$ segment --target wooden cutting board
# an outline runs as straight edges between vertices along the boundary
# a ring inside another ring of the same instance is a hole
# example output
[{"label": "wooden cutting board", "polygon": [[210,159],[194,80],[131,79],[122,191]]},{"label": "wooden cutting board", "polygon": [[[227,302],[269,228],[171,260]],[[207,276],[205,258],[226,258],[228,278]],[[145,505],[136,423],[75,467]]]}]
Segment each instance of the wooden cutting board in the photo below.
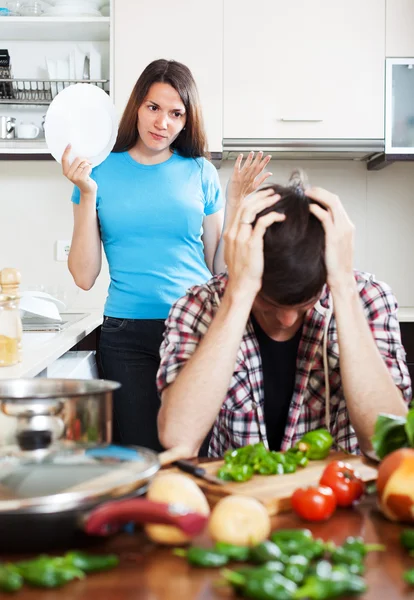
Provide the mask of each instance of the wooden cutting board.
[{"label": "wooden cutting board", "polygon": [[[248,481],[243,483],[227,482],[223,485],[217,485],[189,475],[196,482],[206,495],[211,506],[227,495],[236,494],[253,497],[262,502],[271,516],[290,510],[290,499],[295,489],[312,485],[317,485],[324,469],[333,460],[343,460],[349,463],[358,471],[365,482],[371,482],[377,479],[377,465],[364,457],[347,455],[342,453],[331,453],[327,459],[319,461],[310,461],[305,468],[299,468],[295,473],[282,475],[255,475]],[[218,469],[224,464],[223,459],[205,463],[201,465],[208,473],[215,475]],[[175,468],[161,471],[160,476],[167,471],[182,472]]]}]

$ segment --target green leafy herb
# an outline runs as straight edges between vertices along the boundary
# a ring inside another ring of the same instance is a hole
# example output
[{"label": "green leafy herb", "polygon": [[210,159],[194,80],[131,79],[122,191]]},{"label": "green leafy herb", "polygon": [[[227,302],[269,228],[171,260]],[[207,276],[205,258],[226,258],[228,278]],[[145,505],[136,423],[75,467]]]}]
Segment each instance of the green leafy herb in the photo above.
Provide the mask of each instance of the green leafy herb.
[{"label": "green leafy herb", "polygon": [[375,452],[378,458],[382,459],[388,454],[400,448],[409,446],[409,441],[406,430],[407,419],[403,417],[385,414],[380,414],[376,420],[374,436],[372,438],[372,444]]}]

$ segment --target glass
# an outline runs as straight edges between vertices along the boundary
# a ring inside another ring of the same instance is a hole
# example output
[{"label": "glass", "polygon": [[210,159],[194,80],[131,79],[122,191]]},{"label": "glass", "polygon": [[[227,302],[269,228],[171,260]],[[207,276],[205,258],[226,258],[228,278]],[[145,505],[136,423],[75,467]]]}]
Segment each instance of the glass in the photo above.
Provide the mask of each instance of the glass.
[{"label": "glass", "polygon": [[37,0],[23,0],[22,4],[20,8],[20,15],[23,16],[33,17],[42,15],[44,11],[44,7],[43,3]]},{"label": "glass", "polygon": [[22,326],[19,308],[19,296],[7,296],[0,293],[0,366],[10,366],[21,362],[22,336]]},{"label": "glass", "polygon": [[386,70],[386,128],[385,145],[387,154],[410,154],[414,153],[414,105],[413,101],[414,93],[414,59],[387,59]]},{"label": "glass", "polygon": [[19,0],[8,0],[2,3],[2,5],[4,5],[8,8],[9,12],[9,16],[18,16],[20,15],[21,1]]}]

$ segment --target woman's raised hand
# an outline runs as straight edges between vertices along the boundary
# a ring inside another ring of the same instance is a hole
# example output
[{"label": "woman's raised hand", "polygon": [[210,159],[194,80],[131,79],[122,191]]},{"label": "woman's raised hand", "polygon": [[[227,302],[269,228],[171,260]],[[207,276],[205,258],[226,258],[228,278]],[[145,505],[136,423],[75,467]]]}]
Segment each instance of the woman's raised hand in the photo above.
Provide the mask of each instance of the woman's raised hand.
[{"label": "woman's raised hand", "polygon": [[254,158],[254,152],[250,152],[243,165],[243,154],[239,155],[235,163],[232,174],[228,183],[226,192],[227,202],[234,208],[239,207],[245,197],[257,190],[272,173],[264,171],[272,156],[267,156],[263,158],[263,152],[258,152]]},{"label": "woman's raised hand", "polygon": [[71,146],[68,144],[62,156],[62,169],[63,173],[72,183],[78,187],[82,194],[95,194],[97,189],[97,184],[90,176],[92,169],[92,165],[87,159],[81,158],[76,158],[70,166],[69,161],[69,157]]}]

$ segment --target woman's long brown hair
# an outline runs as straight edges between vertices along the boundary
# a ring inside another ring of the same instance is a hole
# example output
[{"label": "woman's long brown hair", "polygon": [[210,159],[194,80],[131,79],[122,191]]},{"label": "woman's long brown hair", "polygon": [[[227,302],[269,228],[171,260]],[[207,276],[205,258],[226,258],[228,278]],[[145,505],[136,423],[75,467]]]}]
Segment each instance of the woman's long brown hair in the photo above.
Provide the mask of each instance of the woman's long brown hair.
[{"label": "woman's long brown hair", "polygon": [[139,137],[137,124],[138,118],[138,110],[144,101],[152,85],[159,82],[171,85],[178,93],[185,107],[186,113],[186,126],[170,146],[182,156],[195,158],[207,155],[207,146],[206,137],[199,98],[196,85],[190,70],[184,64],[171,60],[160,59],[154,61],[147,66],[141,74],[134,87],[121,119],[117,139],[112,152],[124,152],[135,146]]}]

